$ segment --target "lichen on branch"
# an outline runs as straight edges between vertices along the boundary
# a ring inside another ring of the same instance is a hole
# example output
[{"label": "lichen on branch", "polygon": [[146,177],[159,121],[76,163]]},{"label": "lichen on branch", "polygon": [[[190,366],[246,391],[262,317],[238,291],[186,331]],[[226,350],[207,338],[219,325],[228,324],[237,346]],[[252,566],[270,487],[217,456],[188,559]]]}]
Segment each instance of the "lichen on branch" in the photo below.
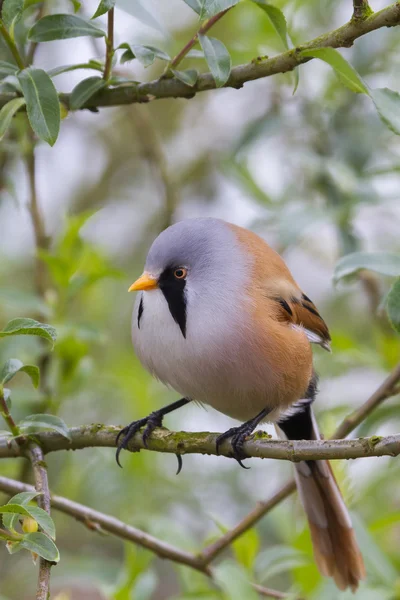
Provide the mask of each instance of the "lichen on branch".
[{"label": "lichen on branch", "polygon": [[[400,452],[400,434],[383,437],[374,436],[366,438],[340,440],[336,439],[326,440],[294,440],[284,441],[273,439],[268,435],[257,432],[245,441],[244,450],[249,458],[266,458],[292,461],[328,459],[351,459],[375,456],[397,456]],[[201,432],[197,433],[173,432],[163,428],[159,428],[154,430],[145,447],[140,432],[130,441],[127,449],[132,452],[148,449],[157,452],[179,454],[201,454],[216,455],[216,440],[220,433]],[[45,454],[62,450],[75,450],[93,447],[116,447],[116,437],[120,430],[119,427],[96,424],[82,427],[74,427],[69,430],[70,440],[56,432],[43,432],[35,434],[35,439],[40,445]],[[5,438],[0,438],[0,458],[23,456],[24,446]],[[219,455],[232,458],[232,448],[230,442],[226,441],[220,446]]]}]

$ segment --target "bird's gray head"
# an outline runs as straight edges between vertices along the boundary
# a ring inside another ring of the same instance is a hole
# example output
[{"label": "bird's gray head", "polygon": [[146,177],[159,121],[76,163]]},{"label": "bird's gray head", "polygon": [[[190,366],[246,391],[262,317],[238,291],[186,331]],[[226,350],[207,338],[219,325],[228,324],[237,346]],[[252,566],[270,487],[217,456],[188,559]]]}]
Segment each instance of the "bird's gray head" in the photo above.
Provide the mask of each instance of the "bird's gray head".
[{"label": "bird's gray head", "polygon": [[234,232],[228,223],[218,219],[208,218],[186,219],[171,226],[162,232],[153,243],[148,254],[143,275],[131,286],[130,291],[160,289],[168,304],[171,315],[185,336],[189,312],[200,314],[201,305],[206,303],[211,310],[217,305],[228,301],[229,296],[242,278],[245,268],[243,255]]},{"label": "bird's gray head", "polygon": [[187,278],[193,280],[215,271],[215,267],[227,258],[228,246],[232,244],[233,236],[226,223],[218,219],[209,218],[186,219],[169,227],[158,236],[152,245],[148,254],[145,266],[146,271],[158,277],[167,269],[182,267],[188,269]]}]

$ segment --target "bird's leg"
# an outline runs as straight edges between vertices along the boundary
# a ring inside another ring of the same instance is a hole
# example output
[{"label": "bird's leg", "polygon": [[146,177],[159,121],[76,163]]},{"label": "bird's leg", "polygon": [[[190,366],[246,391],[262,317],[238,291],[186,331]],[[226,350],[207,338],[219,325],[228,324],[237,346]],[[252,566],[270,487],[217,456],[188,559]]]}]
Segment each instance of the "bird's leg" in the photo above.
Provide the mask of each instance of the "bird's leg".
[{"label": "bird's leg", "polygon": [[243,451],[243,446],[247,436],[251,434],[259,423],[268,415],[270,409],[263,409],[260,413],[253,418],[239,426],[231,428],[217,438],[216,443],[216,450],[218,455],[220,446],[226,439],[231,438],[231,443],[233,451],[233,456],[243,469],[250,468],[243,465],[242,460],[248,458]]},{"label": "bird's leg", "polygon": [[[147,440],[156,427],[162,426],[163,417],[173,411],[189,403],[191,399],[183,398],[153,412],[147,417],[134,421],[120,431],[116,439],[117,448],[116,457],[117,464],[121,467],[119,456],[122,449],[126,449],[130,441],[141,428],[145,426],[142,436],[142,440],[145,447],[147,447]],[[176,455],[178,460],[178,469],[177,474],[179,473],[182,467],[182,459],[180,455]]]}]

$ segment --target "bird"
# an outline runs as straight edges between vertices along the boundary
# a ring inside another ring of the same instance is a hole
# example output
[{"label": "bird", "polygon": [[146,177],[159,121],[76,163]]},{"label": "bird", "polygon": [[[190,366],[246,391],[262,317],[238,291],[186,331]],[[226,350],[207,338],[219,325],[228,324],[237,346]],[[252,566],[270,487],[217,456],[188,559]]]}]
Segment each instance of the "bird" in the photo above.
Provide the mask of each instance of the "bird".
[{"label": "bird", "polygon": [[[317,377],[313,365],[312,343],[329,351],[331,339],[328,328],[311,299],[301,291],[284,261],[261,237],[249,230],[216,218],[206,217],[181,220],[162,231],[150,246],[143,273],[128,289],[138,292],[132,317],[132,340],[135,351],[144,368],[156,378],[180,394],[182,398],[123,428],[117,438],[117,458],[135,434],[140,430],[145,447],[153,429],[162,425],[164,416],[191,402],[208,405],[242,423],[217,437],[216,452],[225,440],[230,439],[233,456],[242,465],[245,458],[244,443],[260,422],[271,422],[282,440],[321,439],[312,408],[317,392]],[[308,519],[316,564],[322,575],[333,578],[339,590],[355,590],[366,574],[362,556],[357,543],[349,514],[328,461],[307,460],[295,464],[295,478],[301,501]]]}]

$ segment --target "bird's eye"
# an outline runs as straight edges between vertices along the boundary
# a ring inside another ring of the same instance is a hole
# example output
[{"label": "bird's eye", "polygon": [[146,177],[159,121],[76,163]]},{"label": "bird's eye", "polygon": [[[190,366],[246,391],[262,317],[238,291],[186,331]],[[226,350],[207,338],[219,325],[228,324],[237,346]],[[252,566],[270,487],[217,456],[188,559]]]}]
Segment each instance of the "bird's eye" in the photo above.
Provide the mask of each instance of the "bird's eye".
[{"label": "bird's eye", "polygon": [[186,278],[187,274],[187,269],[183,267],[180,267],[174,270],[174,277],[177,279],[181,280]]}]

